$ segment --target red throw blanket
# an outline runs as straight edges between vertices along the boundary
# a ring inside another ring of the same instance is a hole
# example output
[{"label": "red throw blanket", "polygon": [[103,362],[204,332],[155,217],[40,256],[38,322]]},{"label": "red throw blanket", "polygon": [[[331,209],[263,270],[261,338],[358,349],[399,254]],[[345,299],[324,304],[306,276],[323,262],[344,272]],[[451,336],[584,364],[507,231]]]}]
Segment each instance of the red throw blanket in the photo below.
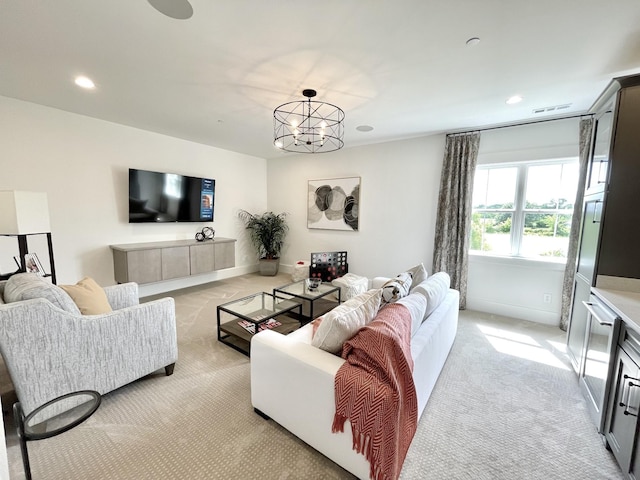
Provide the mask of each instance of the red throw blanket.
[{"label": "red throw blanket", "polygon": [[363,328],[343,346],[342,356],[346,361],[337,372],[335,380],[335,397],[336,411],[332,428],[333,433],[344,431],[344,422],[349,419],[352,429],[354,450],[364,455],[370,464],[370,478],[377,480],[394,480],[399,477],[406,454],[417,427],[417,397],[412,376],[413,364],[410,349],[411,317],[407,308],[398,304],[392,304],[381,309],[373,322]]}]

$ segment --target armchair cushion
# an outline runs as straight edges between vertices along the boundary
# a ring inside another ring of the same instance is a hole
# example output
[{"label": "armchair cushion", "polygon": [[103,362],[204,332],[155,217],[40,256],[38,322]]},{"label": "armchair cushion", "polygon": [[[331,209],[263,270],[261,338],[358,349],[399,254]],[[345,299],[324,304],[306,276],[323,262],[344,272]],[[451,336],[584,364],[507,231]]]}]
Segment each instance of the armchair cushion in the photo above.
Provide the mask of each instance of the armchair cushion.
[{"label": "armchair cushion", "polygon": [[22,273],[11,276],[5,285],[4,294],[4,302],[10,303],[40,298],[46,299],[57,307],[69,313],[80,315],[80,311],[70,296],[63,290],[59,287],[50,283],[42,277],[33,273]]},{"label": "armchair cushion", "polygon": [[64,290],[73,300],[83,315],[94,315],[107,313],[113,310],[102,287],[96,283],[91,277],[85,277],[74,285],[60,285],[60,288]]}]

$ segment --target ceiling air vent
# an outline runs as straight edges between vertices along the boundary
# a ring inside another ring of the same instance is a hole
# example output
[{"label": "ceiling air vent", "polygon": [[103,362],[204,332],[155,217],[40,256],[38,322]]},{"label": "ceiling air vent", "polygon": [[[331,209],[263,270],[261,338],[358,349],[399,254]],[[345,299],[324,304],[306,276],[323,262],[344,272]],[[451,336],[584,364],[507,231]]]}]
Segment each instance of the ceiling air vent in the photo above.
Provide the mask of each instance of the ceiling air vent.
[{"label": "ceiling air vent", "polygon": [[557,111],[561,111],[567,109],[571,106],[571,103],[567,104],[564,104],[552,106],[547,107],[537,108],[531,111],[534,114],[549,113]]}]

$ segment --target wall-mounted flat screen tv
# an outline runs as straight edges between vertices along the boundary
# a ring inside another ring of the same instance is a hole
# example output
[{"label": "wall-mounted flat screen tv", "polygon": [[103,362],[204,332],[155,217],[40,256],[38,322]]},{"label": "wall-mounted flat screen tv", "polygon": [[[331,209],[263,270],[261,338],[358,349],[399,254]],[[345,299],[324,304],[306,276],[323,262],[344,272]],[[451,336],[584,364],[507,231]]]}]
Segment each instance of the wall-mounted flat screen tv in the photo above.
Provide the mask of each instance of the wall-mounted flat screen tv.
[{"label": "wall-mounted flat screen tv", "polygon": [[172,222],[208,222],[214,219],[215,179],[186,176],[182,175],[134,169],[129,168],[129,223],[138,223],[149,222],[153,223]]}]

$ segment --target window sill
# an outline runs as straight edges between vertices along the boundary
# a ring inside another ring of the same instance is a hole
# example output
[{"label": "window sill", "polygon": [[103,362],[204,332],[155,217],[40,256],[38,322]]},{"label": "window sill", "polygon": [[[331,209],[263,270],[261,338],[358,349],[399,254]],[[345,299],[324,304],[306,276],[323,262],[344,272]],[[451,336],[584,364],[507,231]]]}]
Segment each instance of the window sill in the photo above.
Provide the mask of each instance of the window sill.
[{"label": "window sill", "polygon": [[557,271],[564,271],[566,266],[566,259],[550,260],[552,259],[539,259],[518,257],[493,255],[485,254],[469,253],[469,262],[479,264],[487,264],[515,266],[519,267],[528,268]]}]

